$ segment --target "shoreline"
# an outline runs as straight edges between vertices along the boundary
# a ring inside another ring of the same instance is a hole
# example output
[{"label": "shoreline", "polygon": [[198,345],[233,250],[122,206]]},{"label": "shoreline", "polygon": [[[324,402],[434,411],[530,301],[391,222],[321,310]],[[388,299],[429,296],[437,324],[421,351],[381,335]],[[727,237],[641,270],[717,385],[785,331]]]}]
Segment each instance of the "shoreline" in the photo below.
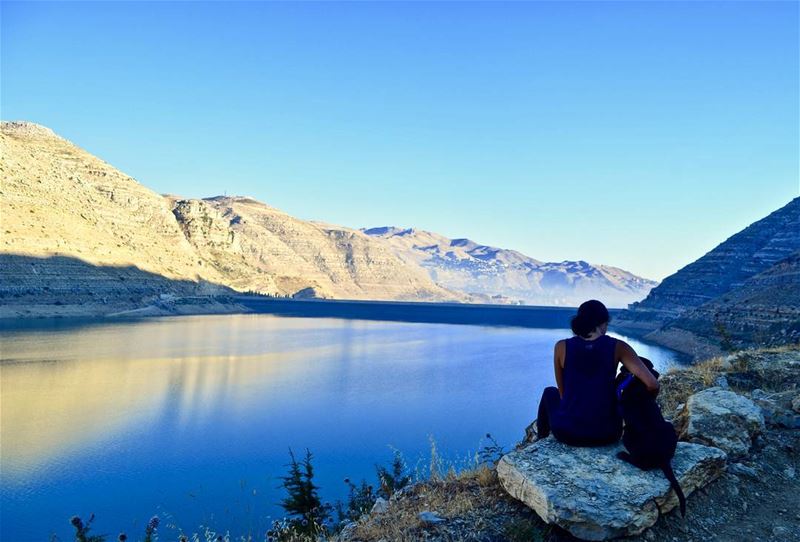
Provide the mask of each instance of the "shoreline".
[{"label": "shoreline", "polygon": [[[37,303],[0,306],[0,328],[14,327],[14,323],[38,321],[119,321],[168,316],[234,314],[271,314],[288,317],[331,318],[428,323],[443,323],[473,325],[501,325],[517,327],[569,328],[569,319],[575,312],[575,307],[502,305],[434,302],[327,299],[302,300],[241,295],[175,297],[167,301],[159,300],[143,306],[88,303],[61,305],[50,303]],[[623,309],[609,309],[612,315]]]},{"label": "shoreline", "polygon": [[[427,302],[357,300],[303,300],[246,296],[217,296],[214,303],[177,304],[180,309],[152,305],[113,313],[99,314],[90,311],[60,315],[0,316],[0,331],[33,330],[41,329],[47,331],[55,327],[67,328],[120,323],[132,323],[154,318],[181,316],[249,315],[266,314],[289,318],[330,318],[384,322],[417,323],[525,328],[534,329],[570,329],[569,320],[577,308],[571,307],[467,304]],[[612,333],[672,351],[681,365],[693,362],[692,356],[679,350],[636,335],[612,328]],[[612,317],[624,309],[609,309]]]}]

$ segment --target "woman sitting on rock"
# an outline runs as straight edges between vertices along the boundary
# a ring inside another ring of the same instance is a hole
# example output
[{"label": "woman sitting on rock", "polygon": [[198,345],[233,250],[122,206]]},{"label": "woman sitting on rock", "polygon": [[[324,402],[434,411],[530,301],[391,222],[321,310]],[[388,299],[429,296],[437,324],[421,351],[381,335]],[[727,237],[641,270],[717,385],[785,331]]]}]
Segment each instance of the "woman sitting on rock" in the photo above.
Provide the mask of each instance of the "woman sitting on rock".
[{"label": "woman sitting on rock", "polygon": [[547,387],[544,391],[539,405],[537,421],[537,435],[539,439],[547,437],[551,431],[557,440],[576,446],[599,446],[616,442],[622,436],[622,420],[616,407],[615,379],[620,362],[642,381],[651,393],[658,394],[659,383],[646,367],[632,348],[625,342],[606,335],[610,317],[607,309],[600,301],[590,300],[581,305],[571,323],[574,337],[556,342],[554,353],[554,364],[557,387]]}]

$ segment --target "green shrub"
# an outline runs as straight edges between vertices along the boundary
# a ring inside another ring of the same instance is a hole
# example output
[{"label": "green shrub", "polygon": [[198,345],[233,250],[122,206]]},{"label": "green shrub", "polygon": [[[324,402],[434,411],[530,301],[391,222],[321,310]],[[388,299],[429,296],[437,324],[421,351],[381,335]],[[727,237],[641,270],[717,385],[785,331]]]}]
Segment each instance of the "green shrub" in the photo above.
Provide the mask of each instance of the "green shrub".
[{"label": "green shrub", "polygon": [[376,469],[379,485],[378,496],[388,500],[393,493],[407,486],[411,479],[407,472],[406,466],[401,453],[398,450],[394,450],[394,456],[389,468],[384,466],[376,465]]},{"label": "green shrub", "polygon": [[290,462],[287,466],[289,470],[288,474],[282,477],[282,487],[287,491],[287,497],[282,500],[281,505],[288,515],[284,524],[276,533],[279,539],[289,539],[299,534],[306,535],[313,535],[325,533],[325,523],[330,519],[330,506],[322,504],[318,493],[319,487],[315,485],[313,479],[314,474],[311,453],[307,448],[305,458],[301,461],[297,460],[292,450],[289,449]]}]

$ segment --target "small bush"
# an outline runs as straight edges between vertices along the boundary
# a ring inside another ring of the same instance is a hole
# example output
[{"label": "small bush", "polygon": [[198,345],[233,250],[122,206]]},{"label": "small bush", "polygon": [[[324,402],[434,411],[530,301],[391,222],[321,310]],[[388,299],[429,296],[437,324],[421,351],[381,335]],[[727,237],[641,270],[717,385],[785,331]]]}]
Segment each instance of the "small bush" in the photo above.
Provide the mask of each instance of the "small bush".
[{"label": "small bush", "polygon": [[377,497],[372,486],[368,484],[365,480],[361,481],[360,485],[356,485],[346,478],[344,481],[349,489],[349,493],[346,506],[340,501],[337,502],[336,507],[338,518],[340,522],[351,521],[356,521],[363,515],[370,512],[376,501]]},{"label": "small bush", "polygon": [[70,520],[71,525],[76,529],[75,538],[76,542],[105,542],[106,538],[106,535],[90,535],[91,525],[95,518],[94,514],[91,514],[87,522],[85,524],[79,516],[73,516]]},{"label": "small bush", "polygon": [[407,474],[406,466],[401,453],[398,450],[394,450],[394,455],[390,467],[376,465],[376,469],[379,485],[378,496],[388,499],[397,491],[407,486],[411,479]]},{"label": "small bush", "polygon": [[490,433],[486,433],[486,439],[490,442],[484,445],[477,453],[477,463],[494,466],[498,463],[500,459],[505,453],[504,447],[500,446]]},{"label": "small bush", "polygon": [[288,540],[297,535],[316,535],[325,533],[325,523],[330,519],[330,506],[322,504],[318,494],[319,487],[314,484],[313,477],[312,453],[307,448],[305,458],[301,461],[297,460],[292,450],[290,449],[289,473],[282,477],[282,486],[287,492],[287,497],[282,500],[281,505],[289,516],[285,521],[285,525],[279,526],[275,533],[279,540]]}]

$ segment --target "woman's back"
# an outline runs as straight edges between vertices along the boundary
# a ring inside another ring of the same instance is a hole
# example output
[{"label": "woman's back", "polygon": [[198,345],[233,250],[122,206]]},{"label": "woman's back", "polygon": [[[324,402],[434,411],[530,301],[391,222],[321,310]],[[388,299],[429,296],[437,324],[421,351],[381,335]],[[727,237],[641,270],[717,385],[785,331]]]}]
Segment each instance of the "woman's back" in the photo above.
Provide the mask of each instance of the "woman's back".
[{"label": "woman's back", "polygon": [[559,409],[555,414],[552,426],[554,434],[561,440],[578,444],[599,444],[616,441],[620,437],[622,429],[622,421],[617,411],[614,380],[617,372],[616,339],[603,335],[591,341],[577,336],[566,340],[563,373],[563,395]]}]

